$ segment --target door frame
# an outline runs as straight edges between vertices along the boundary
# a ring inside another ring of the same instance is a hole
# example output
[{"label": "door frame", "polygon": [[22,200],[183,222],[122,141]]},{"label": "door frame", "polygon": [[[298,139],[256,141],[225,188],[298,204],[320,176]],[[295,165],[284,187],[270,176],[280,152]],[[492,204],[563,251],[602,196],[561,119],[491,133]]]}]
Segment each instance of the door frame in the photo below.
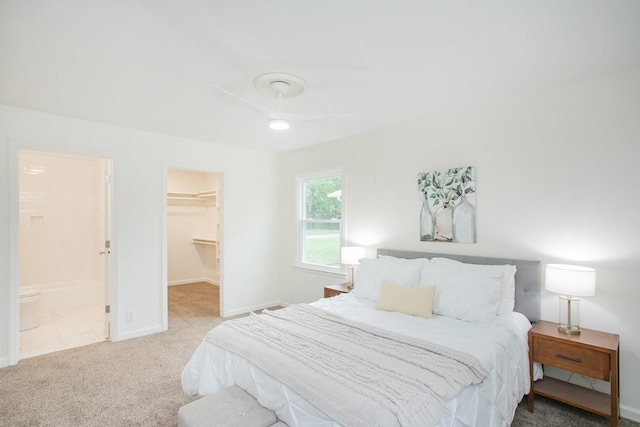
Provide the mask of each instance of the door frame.
[{"label": "door frame", "polygon": [[[20,347],[19,314],[19,180],[19,158],[20,150],[30,150],[56,154],[82,156],[110,160],[112,176],[113,178],[114,162],[114,154],[101,152],[93,149],[71,145],[47,143],[47,142],[17,138],[8,138],[9,200],[9,231],[8,235],[9,245],[9,299],[8,322],[9,333],[8,338],[8,359],[9,365],[15,365],[19,360]],[[117,299],[117,286],[115,282],[113,273],[117,267],[116,258],[111,258],[109,269],[110,283],[104,283],[105,288],[109,288],[111,299],[111,314],[117,313],[117,307],[113,305]],[[114,180],[111,178],[111,205],[108,210],[110,215],[111,247],[114,248],[114,237],[116,233],[116,226],[113,215],[114,209]],[[117,322],[111,322],[111,339],[117,335]],[[110,316],[112,320],[115,316]]]},{"label": "door frame", "polygon": [[[206,173],[214,173],[219,175],[219,186],[220,192],[218,195],[219,210],[218,215],[219,229],[218,242],[224,242],[224,213],[225,179],[224,169],[215,166],[211,164],[171,161],[162,161],[162,183],[161,187],[163,204],[162,205],[162,287],[162,331],[168,330],[168,246],[167,238],[168,218],[167,196],[168,182],[168,173],[169,169]],[[219,270],[219,294],[220,316],[225,318],[225,294],[224,289],[225,277],[224,260],[225,262],[224,249],[225,245],[219,243],[220,259]]]},{"label": "door frame", "polygon": [[103,194],[104,211],[103,226],[103,236],[102,254],[104,255],[103,268],[103,281],[104,285],[103,289],[104,301],[104,336],[106,340],[111,340],[111,285],[112,276],[111,267],[112,215],[113,189],[113,163],[112,159],[101,158],[99,159],[106,160],[102,174],[104,180],[102,188]]}]

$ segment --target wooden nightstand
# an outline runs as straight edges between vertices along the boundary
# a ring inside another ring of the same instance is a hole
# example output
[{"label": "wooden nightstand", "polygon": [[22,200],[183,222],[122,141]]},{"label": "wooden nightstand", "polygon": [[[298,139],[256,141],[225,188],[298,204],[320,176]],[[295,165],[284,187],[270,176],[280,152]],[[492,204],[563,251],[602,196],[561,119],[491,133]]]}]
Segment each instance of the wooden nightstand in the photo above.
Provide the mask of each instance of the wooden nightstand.
[{"label": "wooden nightstand", "polygon": [[[531,382],[531,390],[528,396],[528,408],[531,413],[534,409],[534,395],[539,394],[594,413],[609,417],[613,426],[618,426],[619,408],[619,335],[586,329],[582,329],[580,335],[569,335],[559,332],[556,323],[539,321],[530,330],[528,335]],[[575,373],[610,382],[611,391],[610,395],[548,377],[534,383],[533,378],[533,362],[538,362]]]},{"label": "wooden nightstand", "polygon": [[351,290],[347,288],[347,284],[345,283],[340,283],[340,284],[325,286],[324,289],[324,298],[327,298],[336,296],[345,293],[349,293]]}]

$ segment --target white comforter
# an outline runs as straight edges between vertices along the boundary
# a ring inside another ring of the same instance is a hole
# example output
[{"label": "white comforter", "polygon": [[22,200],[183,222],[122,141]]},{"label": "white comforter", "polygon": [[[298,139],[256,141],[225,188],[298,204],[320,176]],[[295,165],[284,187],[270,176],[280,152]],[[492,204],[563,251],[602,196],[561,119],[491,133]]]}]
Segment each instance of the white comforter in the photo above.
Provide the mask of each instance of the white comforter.
[{"label": "white comforter", "polygon": [[[319,300],[312,305],[343,317],[442,345],[471,354],[480,361],[489,374],[481,384],[466,387],[454,398],[447,402],[437,426],[508,426],[512,420],[517,404],[529,389],[529,379],[527,333],[530,324],[525,317],[515,312],[511,319],[499,318],[494,326],[483,326],[436,315],[430,320],[402,314],[375,310],[371,301],[360,299],[351,294],[345,294],[337,297]],[[181,374],[183,389],[189,395],[206,395],[233,385],[238,385],[257,398],[260,404],[274,411],[279,418],[291,426],[319,426],[338,427],[336,423],[284,385],[233,353],[227,352],[204,339]]]}]

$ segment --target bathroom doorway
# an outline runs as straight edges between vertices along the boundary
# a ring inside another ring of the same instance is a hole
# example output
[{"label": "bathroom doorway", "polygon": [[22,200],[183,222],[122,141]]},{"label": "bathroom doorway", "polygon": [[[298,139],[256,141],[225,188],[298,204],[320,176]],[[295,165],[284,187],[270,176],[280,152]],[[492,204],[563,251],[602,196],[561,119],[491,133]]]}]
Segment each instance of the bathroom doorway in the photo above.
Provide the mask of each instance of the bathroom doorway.
[{"label": "bathroom doorway", "polygon": [[109,339],[109,322],[111,167],[111,159],[19,149],[18,192],[19,287],[20,293],[19,313],[20,359],[99,342]]},{"label": "bathroom doorway", "polygon": [[221,177],[219,173],[169,168],[167,172],[166,220],[167,262],[167,281],[168,321],[169,325],[178,318],[203,315],[220,317],[221,264],[221,230],[220,226],[221,184]]}]

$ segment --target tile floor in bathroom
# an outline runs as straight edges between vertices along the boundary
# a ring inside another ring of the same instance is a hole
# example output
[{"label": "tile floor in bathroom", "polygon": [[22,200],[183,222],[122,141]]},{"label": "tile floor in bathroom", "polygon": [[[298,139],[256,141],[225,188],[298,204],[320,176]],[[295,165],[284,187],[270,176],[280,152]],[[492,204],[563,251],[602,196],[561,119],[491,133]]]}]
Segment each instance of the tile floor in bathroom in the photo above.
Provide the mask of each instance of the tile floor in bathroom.
[{"label": "tile floor in bathroom", "polygon": [[26,358],[94,343],[104,341],[104,306],[97,304],[73,309],[63,310],[38,316],[39,327],[20,332],[20,359]]}]

